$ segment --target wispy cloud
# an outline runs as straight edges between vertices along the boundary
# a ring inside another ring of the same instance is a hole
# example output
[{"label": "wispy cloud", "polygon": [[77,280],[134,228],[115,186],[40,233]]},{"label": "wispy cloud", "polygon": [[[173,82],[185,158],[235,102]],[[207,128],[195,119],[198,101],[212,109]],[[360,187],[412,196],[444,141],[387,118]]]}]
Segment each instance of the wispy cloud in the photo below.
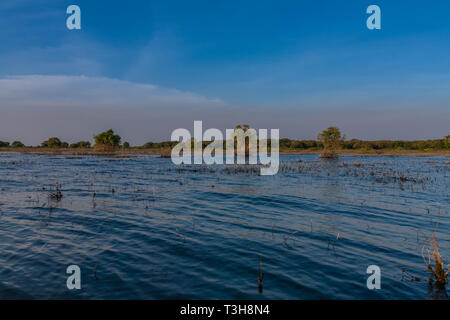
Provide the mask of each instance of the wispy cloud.
[{"label": "wispy cloud", "polygon": [[221,100],[208,98],[192,93],[169,89],[147,84],[141,84],[115,79],[78,76],[57,76],[30,75],[0,78],[0,139],[20,139],[29,144],[37,144],[49,136],[59,136],[64,139],[72,141],[79,139],[91,139],[94,133],[107,128],[115,128],[134,143],[143,143],[151,139],[167,139],[176,124],[190,114],[198,114],[226,108],[226,104]]},{"label": "wispy cloud", "polygon": [[232,128],[237,124],[247,123],[256,128],[278,128],[282,137],[308,139],[315,138],[319,131],[331,125],[337,125],[351,138],[374,139],[413,139],[438,138],[448,135],[448,122],[450,118],[450,108],[440,108],[430,112],[424,108],[412,107],[406,112],[396,104],[383,104],[382,109],[372,104],[370,108],[361,108],[357,105],[343,109],[329,104],[321,104],[320,100],[305,102],[301,105],[275,108],[241,107],[237,105],[232,105],[219,99],[209,98],[193,93],[152,85],[101,77],[29,75],[0,78],[0,140],[12,141],[18,139],[27,144],[36,145],[51,136],[57,136],[66,141],[92,140],[93,134],[113,127],[125,140],[137,145],[150,141],[169,140],[172,131],[177,128],[187,128],[192,130],[193,120],[203,120],[205,128]]}]

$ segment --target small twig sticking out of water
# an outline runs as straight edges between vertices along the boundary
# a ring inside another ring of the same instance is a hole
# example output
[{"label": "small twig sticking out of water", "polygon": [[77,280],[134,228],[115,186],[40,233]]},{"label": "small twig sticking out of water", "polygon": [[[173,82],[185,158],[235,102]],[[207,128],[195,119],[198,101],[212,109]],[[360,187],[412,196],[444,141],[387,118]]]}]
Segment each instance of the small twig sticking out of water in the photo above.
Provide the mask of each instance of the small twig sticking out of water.
[{"label": "small twig sticking out of water", "polygon": [[152,187],[152,201],[155,201],[155,187]]},{"label": "small twig sticking out of water", "polygon": [[97,261],[94,268],[94,277],[97,281],[98,279],[96,273],[98,265],[99,264],[98,261]]},{"label": "small twig sticking out of water", "polygon": [[262,262],[262,257],[260,254],[259,266],[259,270],[258,285],[259,291],[262,295],[263,290],[263,286],[262,283],[263,279]]},{"label": "small twig sticking out of water", "polygon": [[55,188],[55,192],[48,195],[49,198],[54,200],[59,201],[61,200],[63,196],[61,190],[61,186],[58,181],[57,183],[56,181]]},{"label": "small twig sticking out of water", "polygon": [[329,237],[328,239],[328,243],[327,250],[331,249],[330,248],[330,243],[331,245],[336,259],[338,258],[335,246],[337,241],[338,241],[340,237],[340,233],[338,231],[336,238],[333,240],[332,241]]},{"label": "small twig sticking out of water", "polygon": [[290,248],[287,242],[289,239],[299,232],[301,231],[297,230],[286,237],[284,239],[284,243],[286,247]]},{"label": "small twig sticking out of water", "polygon": [[92,197],[93,205],[94,210],[96,207],[96,200],[95,202],[96,197],[96,193],[94,190],[93,195],[93,199]]},{"label": "small twig sticking out of water", "polygon": [[402,268],[401,267],[402,274],[402,278],[403,280],[403,275],[405,274],[411,278],[411,282],[412,281],[420,282],[421,281],[420,278],[417,277],[409,273],[405,270]]},{"label": "small twig sticking out of water", "polygon": [[187,242],[186,241],[186,236],[185,238],[184,233],[183,235],[177,227],[176,229],[176,233],[183,239],[183,243]]}]

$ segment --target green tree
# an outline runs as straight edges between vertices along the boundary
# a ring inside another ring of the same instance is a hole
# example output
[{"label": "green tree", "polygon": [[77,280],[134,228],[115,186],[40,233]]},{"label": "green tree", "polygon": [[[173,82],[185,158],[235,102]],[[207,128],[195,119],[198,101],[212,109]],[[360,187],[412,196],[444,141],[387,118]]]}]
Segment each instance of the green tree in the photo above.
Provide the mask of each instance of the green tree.
[{"label": "green tree", "polygon": [[23,142],[18,141],[14,141],[11,145],[11,147],[16,148],[21,148],[26,146],[22,143]]},{"label": "green tree", "polygon": [[122,147],[126,149],[130,148],[130,144],[128,142],[124,142],[122,146]]},{"label": "green tree", "polygon": [[[237,156],[238,152],[238,148],[242,148],[239,151],[246,156],[249,156],[250,152],[250,146],[251,140],[257,152],[258,146],[258,138],[253,128],[250,132],[251,127],[246,124],[241,125],[237,125],[234,131],[231,136],[232,139],[234,139],[234,151]],[[243,139],[243,145],[239,146],[238,141]]]},{"label": "green tree", "polygon": [[235,128],[236,130],[241,129],[245,132],[249,129],[250,129],[250,126],[246,124],[242,124],[244,125],[237,125]]},{"label": "green tree", "polygon": [[114,134],[114,132],[111,128],[110,130],[103,132],[98,135],[94,136],[95,143],[95,147],[106,148],[112,148],[119,147],[120,145],[121,137],[118,135]]},{"label": "green tree", "polygon": [[9,147],[10,145],[10,143],[8,142],[0,141],[0,147]]},{"label": "green tree", "polygon": [[345,140],[345,136],[342,135],[340,131],[337,127],[330,127],[323,131],[318,135],[318,140],[324,145],[324,150],[321,156],[327,158],[334,158],[337,154],[337,150],[341,149],[342,146]]},{"label": "green tree", "polygon": [[45,148],[58,148],[62,147],[62,143],[60,139],[56,137],[53,137],[41,143],[41,146]]}]

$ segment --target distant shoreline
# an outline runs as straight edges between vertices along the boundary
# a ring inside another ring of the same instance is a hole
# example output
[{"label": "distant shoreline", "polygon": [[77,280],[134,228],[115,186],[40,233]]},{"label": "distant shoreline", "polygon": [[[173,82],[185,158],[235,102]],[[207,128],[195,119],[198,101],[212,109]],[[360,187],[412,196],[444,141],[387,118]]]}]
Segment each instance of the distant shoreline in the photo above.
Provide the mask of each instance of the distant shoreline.
[{"label": "distant shoreline", "polygon": [[[341,150],[336,152],[338,155],[359,156],[390,156],[388,157],[397,156],[415,156],[419,157],[434,156],[441,156],[450,157],[450,150],[423,151],[419,150],[372,150],[368,151],[352,150]],[[288,155],[291,154],[319,154],[323,151],[320,150],[318,151],[298,150],[300,151],[292,150],[280,150],[280,154]]]},{"label": "distant shoreline", "polygon": [[[166,149],[149,149],[135,148],[119,149],[107,152],[96,150],[93,148],[86,149],[80,148],[73,149],[69,148],[14,148],[6,147],[4,148],[0,148],[0,153],[15,153],[26,154],[49,155],[65,155],[82,156],[86,155],[111,156],[149,154],[160,155],[164,157],[170,157],[170,150]],[[336,153],[340,155],[357,156],[387,156],[391,157],[398,156],[414,156],[418,157],[435,156],[441,156],[450,157],[450,150],[420,151],[422,150],[371,150],[367,151],[353,150],[341,150]],[[281,149],[279,153],[282,155],[295,155],[320,154],[322,150],[285,150]]]}]

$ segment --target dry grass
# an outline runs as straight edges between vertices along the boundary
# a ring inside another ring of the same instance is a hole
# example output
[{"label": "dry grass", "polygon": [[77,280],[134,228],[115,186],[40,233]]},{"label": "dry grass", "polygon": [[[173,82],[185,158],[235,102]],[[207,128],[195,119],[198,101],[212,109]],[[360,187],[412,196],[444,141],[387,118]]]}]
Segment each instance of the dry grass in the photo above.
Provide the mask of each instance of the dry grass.
[{"label": "dry grass", "polygon": [[171,156],[171,148],[163,148],[165,149],[161,149],[159,153],[162,159],[163,158],[170,158]]},{"label": "dry grass", "polygon": [[[447,282],[448,278],[448,270],[449,266],[447,266],[447,270],[446,272],[443,260],[439,250],[439,247],[436,238],[436,234],[434,231],[432,238],[426,241],[422,248],[422,256],[425,263],[432,276],[430,280],[434,280],[439,286],[445,286]],[[425,258],[425,248],[427,244],[431,247],[427,249],[428,253],[428,259]],[[434,268],[433,265],[433,261],[434,259]]]}]

